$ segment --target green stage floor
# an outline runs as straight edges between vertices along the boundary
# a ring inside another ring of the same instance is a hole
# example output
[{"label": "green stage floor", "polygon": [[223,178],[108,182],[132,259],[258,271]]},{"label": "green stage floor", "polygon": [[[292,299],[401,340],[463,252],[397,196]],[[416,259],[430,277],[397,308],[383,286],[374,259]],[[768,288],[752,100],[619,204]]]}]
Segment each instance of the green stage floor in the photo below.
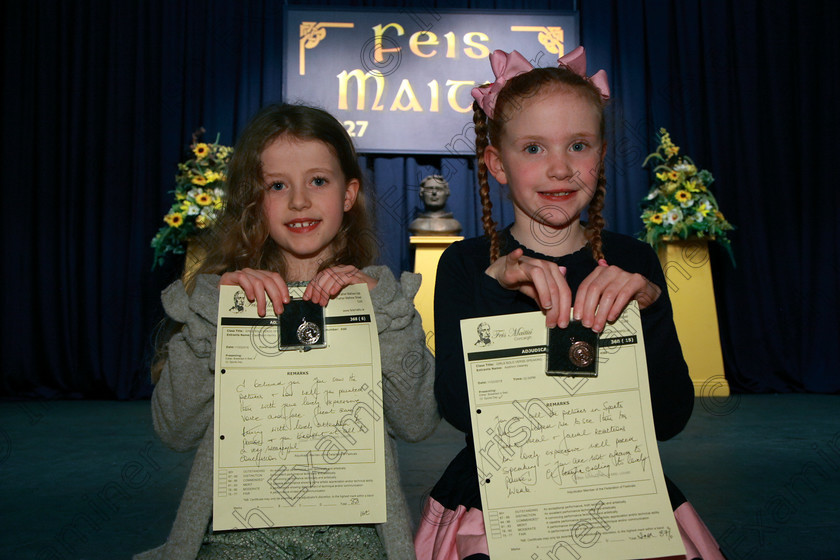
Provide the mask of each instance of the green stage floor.
[{"label": "green stage floor", "polygon": [[[168,534],[192,460],[192,455],[175,453],[162,446],[152,431],[148,402],[76,401],[0,402],[0,492],[3,526],[0,532],[0,559],[120,559],[162,543]],[[791,395],[740,395],[719,399],[698,399],[691,422],[680,436],[659,445],[665,471],[689,498],[731,560],[840,559],[840,396],[795,394]],[[422,501],[450,459],[462,448],[462,435],[444,423],[430,439],[418,444],[399,444],[402,479],[415,520],[419,517]]]}]

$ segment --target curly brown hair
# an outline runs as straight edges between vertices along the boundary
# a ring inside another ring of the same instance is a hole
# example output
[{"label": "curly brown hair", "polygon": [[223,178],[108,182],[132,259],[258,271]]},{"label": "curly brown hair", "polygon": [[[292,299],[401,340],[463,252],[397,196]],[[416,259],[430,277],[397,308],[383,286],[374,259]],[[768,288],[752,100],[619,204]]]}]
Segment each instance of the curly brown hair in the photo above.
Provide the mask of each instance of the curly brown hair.
[{"label": "curly brown hair", "polygon": [[[549,88],[575,91],[589,101],[599,114],[601,139],[605,137],[605,101],[599,89],[584,77],[565,67],[555,68],[537,68],[514,77],[507,81],[499,93],[493,110],[494,118],[490,119],[476,101],[473,105],[473,121],[475,126],[477,169],[479,192],[482,208],[482,222],[484,230],[490,241],[490,262],[499,258],[500,250],[498,233],[492,217],[492,204],[489,194],[488,169],[484,161],[485,150],[490,145],[497,145],[504,131],[505,125],[521,107],[524,101]],[[588,218],[585,233],[595,260],[603,259],[601,232],[605,224],[602,214],[606,190],[606,179],[603,165],[601,165],[594,194],[587,210]]]},{"label": "curly brown hair", "polygon": [[255,114],[246,126],[235,146],[228,170],[226,205],[216,224],[203,242],[207,255],[197,272],[219,274],[248,267],[273,271],[286,275],[286,263],[282,251],[269,235],[269,226],[263,212],[263,199],[267,190],[262,175],[261,154],[268,145],[278,138],[285,135],[301,140],[314,140],[323,142],[338,159],[345,181],[358,180],[360,187],[354,205],[344,216],[342,225],[333,243],[335,251],[332,258],[319,264],[319,271],[337,265],[353,265],[359,268],[372,264],[376,257],[378,246],[368,208],[363,174],[351,139],[344,127],[331,115],[323,110],[303,105],[285,104],[274,104],[265,107]]},{"label": "curly brown hair", "polygon": [[[342,226],[333,242],[334,252],[332,258],[319,264],[319,271],[337,265],[352,265],[362,269],[375,261],[379,244],[374,233],[366,198],[365,182],[351,138],[342,125],[328,112],[308,106],[289,104],[272,104],[258,111],[247,124],[236,143],[228,169],[225,207],[212,229],[196,241],[204,257],[195,273],[185,275],[186,290],[191,293],[197,274],[220,274],[245,268],[269,270],[286,275],[286,264],[282,250],[269,235],[270,229],[263,211],[263,199],[267,189],[262,174],[261,156],[266,147],[279,137],[286,135],[301,140],[322,141],[338,159],[345,181],[357,180],[360,186],[353,207],[344,214]],[[152,382],[158,381],[167,357],[166,343],[183,325],[163,320],[157,331],[157,351],[151,369]]]}]

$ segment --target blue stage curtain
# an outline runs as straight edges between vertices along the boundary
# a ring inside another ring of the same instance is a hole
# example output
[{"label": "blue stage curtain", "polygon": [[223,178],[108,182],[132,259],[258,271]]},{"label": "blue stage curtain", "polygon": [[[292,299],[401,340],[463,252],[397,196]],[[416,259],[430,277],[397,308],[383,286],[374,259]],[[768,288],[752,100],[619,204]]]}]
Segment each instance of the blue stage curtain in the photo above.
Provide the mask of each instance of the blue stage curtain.
[{"label": "blue stage curtain", "polygon": [[[45,2],[8,2],[2,7],[3,153],[2,368],[0,395],[7,397],[136,398],[148,397],[154,326],[161,317],[158,292],[179,273],[181,262],[152,272],[149,243],[169,205],[174,173],[196,127],[205,126],[208,138],[232,144],[250,114],[266,103],[282,100],[282,3],[273,1],[187,0]],[[582,0],[577,4],[590,70],[607,69],[613,94],[609,131],[607,221],[611,229],[632,235],[642,229],[637,205],[648,189],[648,173],[639,166],[655,145],[655,131],[664,125],[684,151],[717,177],[713,189],[727,217],[739,227],[732,237],[738,265],[735,269],[714,246],[712,256],[727,377],[736,391],[840,391],[840,322],[837,315],[840,249],[832,150],[839,119],[833,106],[840,94],[835,64],[840,46],[830,39],[840,19],[835,2],[760,0]],[[362,156],[371,181],[383,262],[396,271],[412,267],[406,226],[419,208],[418,184],[427,174],[445,174],[453,190],[449,205],[469,237],[481,232],[474,162],[469,158],[391,155]],[[446,2],[440,8],[568,9],[571,1]],[[505,193],[494,184],[495,219],[503,226],[513,219]],[[358,6],[428,8],[429,2],[354,2]]]}]

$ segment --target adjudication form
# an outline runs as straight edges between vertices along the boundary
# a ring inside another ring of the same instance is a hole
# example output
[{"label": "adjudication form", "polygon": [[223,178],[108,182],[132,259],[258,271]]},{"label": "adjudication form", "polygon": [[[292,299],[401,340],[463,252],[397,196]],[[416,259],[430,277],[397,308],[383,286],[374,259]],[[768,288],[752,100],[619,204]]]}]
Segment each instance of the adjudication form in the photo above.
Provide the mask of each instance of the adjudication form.
[{"label": "adjudication form", "polygon": [[655,437],[639,308],[633,301],[616,323],[608,325],[601,337],[597,378],[547,376],[545,370],[547,335],[544,316],[538,312],[462,320],[461,327],[479,482],[490,555],[495,560],[517,559],[548,560],[581,559],[618,560],[685,554],[666,489]]},{"label": "adjudication form", "polygon": [[[386,520],[385,493],[384,432],[380,353],[374,314],[367,285],[350,285],[328,304],[325,315],[327,347],[304,350],[278,349],[278,317],[270,314],[259,318],[254,304],[247,302],[237,286],[220,286],[215,381],[213,530],[221,530],[284,526],[381,523]],[[290,288],[291,297],[301,297],[304,288]]]}]

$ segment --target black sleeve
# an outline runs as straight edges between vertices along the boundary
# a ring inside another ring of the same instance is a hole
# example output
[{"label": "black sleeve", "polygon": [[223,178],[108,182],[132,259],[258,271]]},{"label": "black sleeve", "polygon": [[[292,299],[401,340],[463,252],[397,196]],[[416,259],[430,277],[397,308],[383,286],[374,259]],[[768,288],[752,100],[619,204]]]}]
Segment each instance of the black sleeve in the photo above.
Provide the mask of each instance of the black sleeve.
[{"label": "black sleeve", "polygon": [[[435,326],[435,394],[441,416],[459,430],[469,433],[471,428],[467,387],[460,327],[460,319],[498,314],[516,300],[517,292],[503,289],[495,280],[484,273],[489,261],[486,252],[465,250],[464,243],[455,243],[445,250],[438,264],[434,300]],[[473,340],[464,341],[467,345],[475,344]]]}]

